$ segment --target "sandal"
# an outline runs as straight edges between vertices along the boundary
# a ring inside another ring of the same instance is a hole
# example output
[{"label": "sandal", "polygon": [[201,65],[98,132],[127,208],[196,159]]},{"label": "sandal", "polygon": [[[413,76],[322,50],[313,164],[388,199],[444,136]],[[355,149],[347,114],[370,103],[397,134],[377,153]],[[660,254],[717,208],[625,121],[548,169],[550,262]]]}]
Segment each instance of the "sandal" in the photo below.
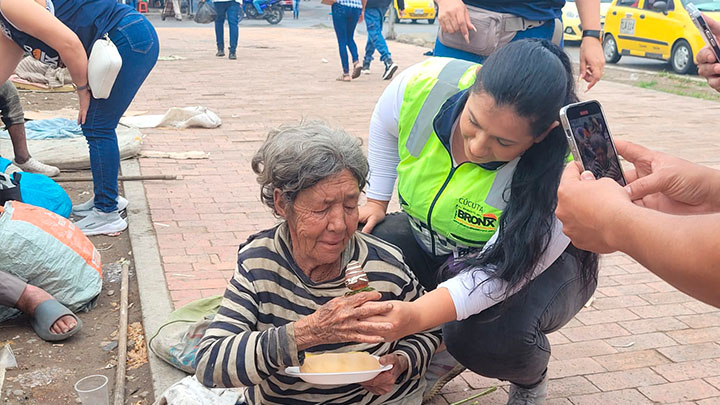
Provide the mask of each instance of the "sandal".
[{"label": "sandal", "polygon": [[[82,328],[82,324],[81,320],[63,305],[54,299],[50,299],[43,302],[36,307],[31,324],[37,335],[44,340],[51,342],[64,340],[74,335]],[[75,327],[67,332],[60,334],[53,333],[50,328],[61,318],[68,315],[74,317],[77,323]]]},{"label": "sandal", "polygon": [[351,80],[351,78],[349,74],[343,74],[335,80],[339,81],[350,82]]},{"label": "sandal", "polygon": [[359,61],[355,61],[353,65],[352,79],[354,79],[358,78],[361,74],[362,66]]}]

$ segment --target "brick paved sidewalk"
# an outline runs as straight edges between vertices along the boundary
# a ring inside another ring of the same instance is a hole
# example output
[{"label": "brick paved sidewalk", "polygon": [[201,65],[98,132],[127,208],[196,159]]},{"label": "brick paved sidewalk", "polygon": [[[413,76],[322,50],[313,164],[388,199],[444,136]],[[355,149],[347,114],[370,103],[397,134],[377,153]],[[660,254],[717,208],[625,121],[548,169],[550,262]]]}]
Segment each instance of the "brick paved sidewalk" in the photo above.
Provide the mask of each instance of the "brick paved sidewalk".
[{"label": "brick paved sidewalk", "polygon": [[[307,118],[321,118],[367,140],[368,122],[375,102],[387,82],[381,81],[381,63],[374,62],[371,74],[351,83],[336,82],[340,67],[333,31],[325,29],[241,28],[237,62],[215,57],[213,28],[160,28],[161,55],[180,55],[184,60],[160,61],[131,108],[160,114],[172,106],[204,105],[217,112],[224,121],[221,129],[147,130],[144,149],[164,152],[199,150],[211,153],[208,160],[139,159],[143,174],[176,173],[184,176],[184,180],[144,182],[170,294],[176,307],[195,299],[222,293],[234,267],[237,247],[248,235],[271,226],[275,220],[259,202],[259,189],[250,170],[250,159],[271,126]],[[622,254],[604,257],[596,300],[560,331],[551,335],[553,347],[550,371],[550,404],[621,404],[670,403],[720,404],[720,311],[680,293]],[[720,117],[720,104],[604,82],[584,97],[598,98],[604,105],[615,137],[633,140],[696,161],[720,167],[720,146],[713,121],[704,117]],[[434,404],[445,404],[465,398],[485,387],[500,384],[502,389],[479,400],[479,404],[500,404],[505,402],[507,385],[466,372],[451,382]],[[393,59],[403,67],[422,60],[424,49],[410,45],[390,43]]]}]

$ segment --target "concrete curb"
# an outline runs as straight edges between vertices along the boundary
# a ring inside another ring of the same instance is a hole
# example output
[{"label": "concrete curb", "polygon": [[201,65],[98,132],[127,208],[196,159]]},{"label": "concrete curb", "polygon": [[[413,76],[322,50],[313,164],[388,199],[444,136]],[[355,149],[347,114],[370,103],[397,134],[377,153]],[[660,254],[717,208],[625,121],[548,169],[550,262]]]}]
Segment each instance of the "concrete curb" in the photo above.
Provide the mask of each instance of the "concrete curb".
[{"label": "concrete curb", "polygon": [[[138,284],[146,340],[149,344],[149,339],[167,319],[173,309],[162,266],[158,247],[142,182],[134,181],[125,181],[123,185],[126,198],[131,202],[127,210],[128,221],[130,225],[128,233],[130,238]],[[160,396],[164,390],[187,375],[183,372],[169,365],[151,353],[148,346],[148,355],[153,383],[153,390],[156,398]],[[121,161],[122,175],[141,175],[137,159]]]}]

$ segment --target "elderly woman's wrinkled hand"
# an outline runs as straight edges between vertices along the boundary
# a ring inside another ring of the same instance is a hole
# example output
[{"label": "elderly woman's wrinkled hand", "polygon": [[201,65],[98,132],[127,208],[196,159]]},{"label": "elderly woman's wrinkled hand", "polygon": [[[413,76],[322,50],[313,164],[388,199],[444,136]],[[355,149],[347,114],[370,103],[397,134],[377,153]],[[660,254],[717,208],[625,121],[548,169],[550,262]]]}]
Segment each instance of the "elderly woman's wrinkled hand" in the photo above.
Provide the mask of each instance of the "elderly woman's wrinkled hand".
[{"label": "elderly woman's wrinkled hand", "polygon": [[390,353],[379,358],[380,365],[385,365],[392,364],[393,366],[390,370],[384,371],[370,381],[360,384],[366,389],[373,394],[378,395],[384,395],[390,392],[393,388],[399,376],[403,374],[407,370],[409,366],[407,358],[402,355],[395,353]]},{"label": "elderly woman's wrinkled hand", "polygon": [[363,304],[369,301],[376,301],[381,298],[381,294],[377,292],[364,292],[348,297],[341,297],[335,298],[320,307],[314,313],[295,322],[295,337],[299,351],[318,345],[324,344],[352,342],[369,343],[379,343],[384,342],[383,333],[387,332],[392,326],[389,322],[376,322],[368,321],[367,318],[384,314],[392,309],[393,305],[389,303],[378,303],[371,307],[364,307]]}]

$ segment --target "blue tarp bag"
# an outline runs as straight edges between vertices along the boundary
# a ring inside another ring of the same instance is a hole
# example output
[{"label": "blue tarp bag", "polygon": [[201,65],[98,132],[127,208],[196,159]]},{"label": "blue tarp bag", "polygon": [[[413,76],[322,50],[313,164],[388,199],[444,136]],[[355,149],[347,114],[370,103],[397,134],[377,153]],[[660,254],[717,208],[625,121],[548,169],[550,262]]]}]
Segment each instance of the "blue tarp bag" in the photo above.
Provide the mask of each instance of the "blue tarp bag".
[{"label": "blue tarp bag", "polygon": [[44,208],[66,218],[68,218],[72,210],[72,201],[63,188],[48,176],[42,174],[23,172],[17,172],[12,174],[13,180],[20,185],[21,202],[32,205]]},{"label": "blue tarp bag", "polygon": [[0,157],[0,205],[4,205],[6,201],[11,200],[20,201],[32,205],[44,208],[66,218],[69,217],[72,210],[72,201],[62,187],[46,175],[26,172],[16,172],[10,175],[3,173],[3,172],[11,162],[7,159]]}]

